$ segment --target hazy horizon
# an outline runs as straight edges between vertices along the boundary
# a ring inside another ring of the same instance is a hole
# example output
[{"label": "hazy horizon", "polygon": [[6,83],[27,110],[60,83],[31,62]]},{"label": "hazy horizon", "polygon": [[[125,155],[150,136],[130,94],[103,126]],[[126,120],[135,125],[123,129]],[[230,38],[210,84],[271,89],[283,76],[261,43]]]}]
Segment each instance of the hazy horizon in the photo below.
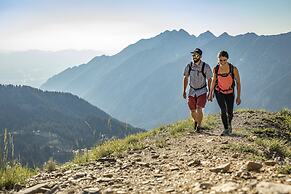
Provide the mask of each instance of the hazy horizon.
[{"label": "hazy horizon", "polygon": [[[103,55],[114,55],[116,54],[128,46],[135,43],[140,40],[143,39],[148,39],[156,36],[166,31],[171,31],[176,30],[178,31],[182,29],[169,29],[171,30],[166,30],[161,32],[157,34],[154,34],[150,37],[146,38],[142,38],[134,42],[130,43],[124,47],[120,48],[120,50],[104,51],[101,50],[87,49],[67,48],[56,50],[41,49],[35,48],[23,50],[14,50],[0,49],[0,53],[8,54],[12,53],[29,52],[50,52],[54,53],[61,52],[71,52],[69,51],[78,52],[95,52],[96,54],[96,56]],[[206,33],[204,32],[210,31],[214,36],[218,37],[224,33],[226,33],[230,35],[230,36],[234,36],[243,35],[249,33],[254,33],[259,36],[267,36],[278,35],[287,33],[291,32],[291,29],[290,31],[282,32],[275,34],[258,34],[254,32],[250,31],[248,32],[244,32],[236,34],[230,34],[230,33],[225,31],[220,34],[215,34],[211,31],[209,30],[208,30],[196,35],[191,33],[187,31],[190,35],[193,35],[197,37],[201,34]],[[185,31],[187,30],[183,29],[181,30],[185,30]]]},{"label": "hazy horizon", "polygon": [[102,55],[103,53],[97,51],[89,50],[69,50],[53,51],[31,50],[23,51],[0,52],[0,83],[5,84],[28,85],[34,87],[39,87],[43,83],[50,77],[70,67],[77,66],[89,62],[93,58],[99,55]]},{"label": "hazy horizon", "polygon": [[[216,36],[226,32],[233,36],[250,32],[260,35],[274,35],[289,32],[291,31],[289,8],[291,7],[291,2],[287,0],[283,0],[276,2],[269,0],[263,1],[245,1],[241,2],[224,0],[218,2],[213,0],[209,0],[201,2],[187,0],[181,1],[175,0],[143,1],[138,1],[126,0],[117,2],[112,0],[103,1],[59,0],[44,1],[28,0],[18,0],[4,1],[0,0],[1,4],[0,11],[0,51],[19,51],[34,50],[57,51],[70,49],[77,50],[94,50],[99,51],[104,54],[111,55],[120,51],[127,46],[136,42],[141,39],[153,37],[166,30],[183,29],[192,35],[197,36],[202,33],[209,30]],[[197,18],[197,11],[200,15]]]}]

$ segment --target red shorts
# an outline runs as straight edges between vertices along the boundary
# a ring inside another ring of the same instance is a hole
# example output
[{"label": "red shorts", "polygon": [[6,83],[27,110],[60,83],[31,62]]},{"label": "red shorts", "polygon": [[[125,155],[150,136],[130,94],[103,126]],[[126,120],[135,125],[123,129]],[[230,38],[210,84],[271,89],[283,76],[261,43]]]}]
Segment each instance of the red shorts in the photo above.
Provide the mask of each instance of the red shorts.
[{"label": "red shorts", "polygon": [[188,105],[191,111],[194,110],[196,110],[198,108],[204,108],[206,104],[207,94],[205,94],[207,93],[203,94],[197,97],[198,96],[192,97],[194,96],[189,96],[188,99]]}]

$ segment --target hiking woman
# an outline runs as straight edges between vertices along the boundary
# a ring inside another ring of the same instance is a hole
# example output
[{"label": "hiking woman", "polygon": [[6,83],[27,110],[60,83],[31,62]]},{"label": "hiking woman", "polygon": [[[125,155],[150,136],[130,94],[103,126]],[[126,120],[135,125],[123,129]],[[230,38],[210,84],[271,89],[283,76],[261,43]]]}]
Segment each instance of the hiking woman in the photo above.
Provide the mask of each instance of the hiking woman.
[{"label": "hiking woman", "polygon": [[235,66],[228,62],[229,56],[226,51],[222,51],[218,53],[218,64],[213,70],[213,77],[212,81],[209,95],[208,100],[212,102],[213,96],[213,91],[219,106],[221,110],[221,118],[223,123],[224,129],[221,135],[230,135],[232,132],[232,127],[233,111],[235,95],[234,89],[236,84],[237,91],[236,98],[236,103],[238,106],[241,102],[240,96],[241,94],[241,89],[240,78],[238,70]]}]

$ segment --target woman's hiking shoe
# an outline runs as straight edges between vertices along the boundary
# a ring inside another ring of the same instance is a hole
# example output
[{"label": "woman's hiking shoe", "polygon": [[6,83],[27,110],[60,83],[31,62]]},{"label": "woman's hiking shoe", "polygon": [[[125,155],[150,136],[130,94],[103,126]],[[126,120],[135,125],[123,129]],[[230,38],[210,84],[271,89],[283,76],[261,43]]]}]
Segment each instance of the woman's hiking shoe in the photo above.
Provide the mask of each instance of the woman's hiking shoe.
[{"label": "woman's hiking shoe", "polygon": [[230,135],[230,133],[229,129],[224,129],[224,130],[221,134],[221,136],[225,136]]},{"label": "woman's hiking shoe", "polygon": [[229,135],[232,134],[232,127],[233,126],[229,125],[229,130],[228,128],[229,132]]}]

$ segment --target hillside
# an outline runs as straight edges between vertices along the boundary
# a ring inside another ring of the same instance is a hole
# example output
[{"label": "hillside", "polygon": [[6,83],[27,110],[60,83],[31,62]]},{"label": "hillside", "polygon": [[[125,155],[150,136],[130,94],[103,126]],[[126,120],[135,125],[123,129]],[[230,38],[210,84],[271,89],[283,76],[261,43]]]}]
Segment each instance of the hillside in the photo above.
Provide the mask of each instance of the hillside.
[{"label": "hillside", "polygon": [[4,149],[3,140],[4,128],[9,133],[11,137],[9,141],[9,159],[12,160],[12,146],[14,150],[14,159],[18,159],[23,164],[27,164],[30,166],[38,166],[44,163],[51,157],[55,159],[59,162],[65,162],[72,158],[73,150],[91,147],[96,144],[113,137],[123,137],[130,134],[142,131],[141,129],[137,129],[126,123],[122,123],[84,100],[78,97],[68,93],[54,92],[47,92],[26,86],[0,85],[0,139],[1,153]]},{"label": "hillside", "polygon": [[[288,52],[291,48],[291,33],[267,36],[248,33],[234,36],[224,33],[217,37],[208,31],[196,37],[182,30],[166,31],[150,39],[143,39],[127,47],[115,55],[111,56],[99,56],[92,59],[89,63],[67,69],[52,77],[40,87],[46,90],[65,91],[78,95],[110,114],[114,117],[142,128],[151,128],[186,118],[189,115],[186,102],[181,98],[183,71],[187,63],[191,61],[190,51],[199,46],[203,51],[203,59],[213,67],[217,64],[217,53],[221,50],[227,50],[230,55],[230,62],[238,67],[241,76],[242,88],[242,107],[249,108],[264,108],[275,112],[283,107],[291,108],[291,90],[289,86],[291,75],[291,58]],[[206,113],[213,113],[218,111],[217,103],[208,103]]]},{"label": "hillside", "polygon": [[234,123],[234,135],[225,137],[219,136],[222,126],[219,119],[219,115],[211,115],[205,118],[203,125],[204,129],[202,133],[192,133],[192,123],[190,119],[151,130],[151,131],[127,137],[121,140],[111,141],[95,148],[82,156],[76,157],[74,161],[58,168],[51,172],[41,172],[26,182],[26,189],[22,189],[23,193],[28,192],[73,193],[265,193],[291,193],[291,147],[290,143],[291,133],[291,113],[288,109],[273,113],[261,110],[240,110],[235,112]]}]

